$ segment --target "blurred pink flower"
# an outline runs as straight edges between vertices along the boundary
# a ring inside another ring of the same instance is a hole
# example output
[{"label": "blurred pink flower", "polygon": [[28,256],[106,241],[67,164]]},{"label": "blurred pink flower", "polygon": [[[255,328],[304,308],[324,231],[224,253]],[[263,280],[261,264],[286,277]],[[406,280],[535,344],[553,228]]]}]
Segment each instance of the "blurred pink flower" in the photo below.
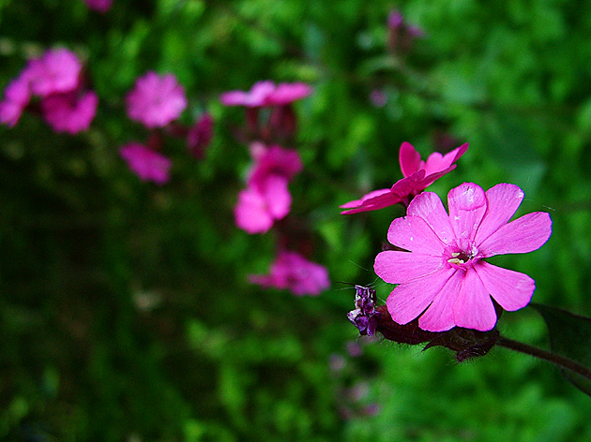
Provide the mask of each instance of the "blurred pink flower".
[{"label": "blurred pink flower", "polygon": [[389,250],[377,254],[374,266],[375,273],[386,282],[399,285],[392,291],[387,300],[388,311],[395,322],[405,325],[419,316],[419,328],[433,332],[446,331],[456,326],[483,331],[493,330],[497,320],[493,298],[504,310],[513,311],[524,307],[529,303],[535,288],[535,283],[529,276],[489,264],[483,260],[496,255],[531,252],[542,246],[551,235],[551,218],[544,212],[531,213],[509,222],[523,200],[524,192],[513,184],[499,184],[486,191],[472,183],[465,183],[448,193],[449,216],[436,193],[426,192],[417,196],[409,205],[406,217],[394,219],[389,228],[388,239],[391,244],[410,252]]},{"label": "blurred pink flower", "polygon": [[77,89],[79,82],[79,78],[82,66],[77,57],[74,53],[64,48],[60,48],[46,51],[42,57],[31,60],[24,70],[22,75],[29,79],[31,90],[34,95],[45,97],[51,94],[67,92]]},{"label": "blurred pink flower", "polygon": [[223,93],[220,98],[221,103],[227,106],[261,107],[266,106],[282,106],[303,98],[311,94],[312,88],[306,84],[302,83],[281,83],[276,85],[271,81],[259,81],[254,84],[250,91],[246,92],[237,90]]},{"label": "blurred pink flower", "polygon": [[268,232],[276,220],[282,219],[289,213],[291,204],[291,196],[288,189],[289,180],[302,169],[302,164],[297,151],[276,146],[267,147],[261,143],[252,143],[251,148],[251,153],[255,161],[254,165],[249,174],[247,181],[247,189],[240,192],[235,212],[236,225],[251,234]]},{"label": "blurred pink flower", "polygon": [[130,169],[143,181],[152,181],[157,184],[161,185],[169,181],[169,173],[172,163],[167,157],[144,146],[138,143],[133,142],[121,147],[119,152],[121,156],[127,163]]},{"label": "blurred pink flower", "polygon": [[164,127],[178,118],[187,106],[187,102],[183,87],[179,85],[174,75],[170,74],[160,76],[151,71],[143,76],[138,78],[133,89],[126,97],[127,107],[127,111],[130,118],[143,124],[148,128]]},{"label": "blurred pink flower", "polygon": [[288,180],[284,177],[277,175],[271,175],[263,182],[257,186],[250,186],[240,192],[238,196],[238,201],[234,212],[236,225],[250,234],[265,233],[271,228],[276,220],[282,219],[289,213],[291,204],[291,196],[288,189]]},{"label": "blurred pink flower", "polygon": [[273,287],[279,289],[288,289],[296,295],[318,295],[329,287],[330,283],[327,270],[325,267],[307,260],[298,253],[291,251],[281,251],[270,269],[270,274],[266,275],[250,275],[250,282],[266,287]]},{"label": "blurred pink flower", "polygon": [[88,8],[94,10],[98,12],[103,13],[107,12],[111,7],[113,2],[113,0],[84,0]]},{"label": "blurred pink flower", "polygon": [[0,122],[9,126],[12,127],[17,123],[30,100],[31,96],[31,92],[28,77],[22,74],[10,82],[4,92],[4,98],[0,103]]},{"label": "blurred pink flower", "polygon": [[430,155],[426,161],[422,161],[419,154],[409,142],[402,142],[399,154],[399,160],[404,178],[398,181],[390,188],[376,190],[367,194],[360,199],[352,201],[340,206],[342,208],[348,209],[340,214],[353,214],[368,211],[376,210],[399,203],[408,204],[410,198],[417,195],[439,178],[448,173],[456,167],[455,163],[468,149],[467,143],[453,150],[445,155],[437,152]]},{"label": "blurred pink flower", "polygon": [[247,181],[248,185],[256,186],[260,186],[269,176],[276,175],[284,177],[289,181],[298,173],[302,170],[303,166],[300,158],[298,152],[292,149],[288,149],[275,145],[268,147],[261,143],[252,143],[251,148],[251,153],[255,161],[254,167],[251,170]]},{"label": "blurred pink flower", "polygon": [[98,96],[93,91],[87,91],[83,93],[73,92],[58,94],[54,94],[42,99],[40,104],[42,113],[45,120],[56,132],[65,132],[75,134],[87,130],[95,116],[98,103]]},{"label": "blurred pink flower", "polygon": [[204,113],[198,120],[193,127],[189,129],[186,140],[187,146],[190,152],[195,158],[200,159],[204,158],[205,150],[209,145],[213,136],[213,130],[214,122],[212,116],[208,113]]}]

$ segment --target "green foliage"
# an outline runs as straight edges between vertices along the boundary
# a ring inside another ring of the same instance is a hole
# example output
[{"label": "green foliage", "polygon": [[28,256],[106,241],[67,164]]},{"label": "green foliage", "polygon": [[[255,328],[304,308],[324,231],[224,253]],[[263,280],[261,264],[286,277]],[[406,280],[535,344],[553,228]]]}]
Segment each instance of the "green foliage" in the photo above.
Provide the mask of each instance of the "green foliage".
[{"label": "green foliage", "polygon": [[[542,249],[526,256],[502,257],[502,266],[530,274],[536,281],[534,300],[590,315],[590,282],[591,120],[591,5],[583,2],[508,0],[405,0],[397,4],[407,20],[425,31],[408,52],[389,53],[386,20],[392,6],[390,1],[220,0],[117,0],[105,15],[88,10],[81,0],[0,1],[0,85],[3,89],[30,57],[60,44],[73,50],[84,60],[90,82],[100,97],[100,110],[89,131],[76,136],[52,133],[36,115],[26,114],[15,128],[0,127],[0,373],[0,439],[11,441],[382,441],[590,441],[589,399],[563,380],[556,369],[498,348],[481,360],[456,366],[445,350],[428,351],[359,340],[345,313],[353,308],[353,289],[336,281],[369,284],[375,281],[372,266],[392,218],[403,215],[399,207],[347,217],[340,216],[338,206],[371,190],[388,187],[400,178],[398,147],[409,140],[424,156],[444,147],[437,141],[442,133],[471,145],[455,171],[431,186],[439,195],[467,180],[487,188],[499,182],[515,182],[527,196],[519,212],[550,211],[554,234]],[[273,233],[251,236],[235,228],[232,210],[250,163],[247,147],[234,139],[235,128],[243,124],[242,110],[220,106],[219,95],[226,90],[247,89],[260,80],[309,82],[315,93],[295,105],[299,125],[297,147],[306,166],[290,185],[294,215],[305,234],[314,260],[328,267],[334,286],[318,298],[296,297],[286,291],[264,290],[248,283],[248,275],[266,273],[277,249]],[[181,142],[166,143],[163,152],[174,160],[171,183],[161,187],[139,182],[118,156],[118,147],[131,140],[146,141],[147,131],[126,118],[124,98],[138,76],[150,70],[175,74],[188,93],[189,107],[181,119],[188,124],[207,109],[216,121],[215,136],[203,162],[190,158]],[[542,319],[523,311],[503,314],[499,325],[503,334],[538,345],[546,345]],[[387,100],[382,107],[372,104],[370,93],[382,90]],[[384,301],[392,287],[377,283],[378,296]],[[348,353],[352,342],[360,347],[363,354]]]}]

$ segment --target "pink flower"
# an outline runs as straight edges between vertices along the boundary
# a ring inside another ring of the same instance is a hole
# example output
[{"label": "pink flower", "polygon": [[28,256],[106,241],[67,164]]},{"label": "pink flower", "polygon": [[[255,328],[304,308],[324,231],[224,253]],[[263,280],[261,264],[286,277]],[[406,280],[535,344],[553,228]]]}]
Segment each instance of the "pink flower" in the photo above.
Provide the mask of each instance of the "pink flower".
[{"label": "pink flower", "polygon": [[261,143],[253,143],[251,146],[251,152],[255,160],[255,164],[249,175],[247,183],[253,186],[261,186],[269,176],[278,175],[290,180],[298,173],[302,170],[303,166],[300,158],[298,152],[292,149],[288,149],[275,145],[268,147],[268,148]]},{"label": "pink flower", "polygon": [[75,134],[87,130],[95,116],[98,103],[98,96],[93,91],[88,91],[83,93],[73,92],[58,94],[53,94],[43,99],[40,104],[43,116],[47,123],[57,132],[67,132],[71,134]]},{"label": "pink flower", "polygon": [[112,6],[113,0],[84,0],[88,8],[96,11],[100,13],[104,13],[108,11],[111,7]]},{"label": "pink flower", "polygon": [[328,276],[328,272],[325,267],[307,260],[297,253],[290,251],[281,251],[276,260],[271,266],[269,275],[251,275],[249,280],[253,283],[258,284],[264,287],[273,287],[279,289],[287,289],[297,295],[318,295],[330,286],[330,282]]},{"label": "pink flower", "polygon": [[276,220],[282,219],[289,213],[291,204],[291,196],[288,189],[288,180],[284,177],[273,175],[257,186],[250,186],[240,192],[238,196],[238,202],[234,210],[236,225],[250,234],[265,233],[271,228]]},{"label": "pink flower", "polygon": [[120,148],[120,155],[127,163],[130,169],[143,181],[152,181],[160,185],[169,181],[169,173],[172,163],[167,157],[144,146],[138,143],[130,143]]},{"label": "pink flower", "polygon": [[422,161],[419,154],[409,142],[402,142],[399,154],[399,160],[404,178],[398,181],[390,188],[373,191],[367,194],[360,199],[349,202],[339,207],[347,209],[340,214],[353,214],[368,211],[376,210],[399,203],[408,204],[410,198],[417,195],[439,178],[448,173],[456,167],[455,163],[468,149],[467,143],[453,150],[445,155],[436,152],[430,155],[426,161]]},{"label": "pink flower", "polygon": [[164,127],[178,118],[187,106],[187,102],[183,87],[179,85],[174,75],[170,74],[160,76],[153,72],[149,72],[136,80],[134,88],[126,97],[127,107],[128,114],[130,118],[143,124],[148,128]]},{"label": "pink flower", "polygon": [[21,74],[20,76],[10,82],[4,92],[4,99],[0,104],[0,122],[9,126],[12,127],[17,123],[30,100],[31,96],[31,92],[27,76]]},{"label": "pink flower", "polygon": [[409,205],[406,217],[394,219],[388,231],[388,242],[410,252],[389,250],[377,254],[374,266],[375,273],[386,282],[399,285],[392,291],[387,300],[388,311],[395,322],[405,325],[419,316],[419,328],[433,332],[446,331],[456,326],[483,331],[494,329],[497,319],[493,300],[506,310],[514,311],[524,307],[530,302],[535,286],[534,280],[527,275],[488,264],[483,259],[502,254],[525,253],[536,250],[546,242],[551,234],[551,220],[547,213],[540,212],[530,213],[508,223],[523,200],[524,194],[520,188],[511,184],[499,184],[486,191],[472,183],[465,183],[448,193],[449,216],[437,194],[426,192],[417,196]]},{"label": "pink flower", "polygon": [[49,50],[40,58],[31,60],[23,73],[29,79],[31,89],[33,94],[45,97],[51,94],[67,92],[77,89],[79,82],[79,78],[82,66],[77,57],[74,53],[64,48]]},{"label": "pink flower", "polygon": [[302,164],[297,151],[276,146],[267,147],[261,143],[252,143],[251,152],[255,160],[255,164],[249,175],[247,182],[247,189],[240,192],[235,210],[236,225],[251,234],[267,232],[271,228],[275,221],[282,219],[289,213],[291,204],[291,196],[288,189],[289,180],[302,169]]},{"label": "pink flower", "polygon": [[230,91],[221,95],[220,100],[224,105],[229,106],[261,107],[266,106],[282,106],[310,95],[312,88],[304,83],[281,83],[276,86],[272,81],[261,81],[254,84],[249,92],[237,91]]}]

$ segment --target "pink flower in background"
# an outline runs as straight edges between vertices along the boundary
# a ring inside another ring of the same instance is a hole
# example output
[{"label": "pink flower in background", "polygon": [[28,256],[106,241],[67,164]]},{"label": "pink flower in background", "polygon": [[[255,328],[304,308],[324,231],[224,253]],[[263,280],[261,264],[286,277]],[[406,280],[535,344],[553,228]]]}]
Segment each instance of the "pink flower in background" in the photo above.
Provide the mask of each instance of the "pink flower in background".
[{"label": "pink flower in background", "polygon": [[87,130],[95,116],[98,103],[98,97],[93,91],[88,91],[83,93],[73,92],[51,95],[43,99],[40,104],[43,116],[47,123],[57,132],[67,132],[71,134],[75,134]]},{"label": "pink flower in background", "polygon": [[190,152],[195,158],[200,159],[204,158],[205,150],[209,145],[213,136],[213,130],[214,122],[212,116],[208,113],[204,113],[191,129],[189,129],[186,140],[187,146]]},{"label": "pink flower in background", "polygon": [[302,170],[303,166],[300,158],[298,152],[292,149],[288,149],[275,145],[267,147],[261,143],[253,143],[251,146],[251,154],[255,160],[255,164],[250,173],[247,181],[248,185],[257,186],[262,185],[268,177],[274,175],[283,177],[290,180],[298,173]]},{"label": "pink flower in background", "polygon": [[386,282],[399,285],[392,291],[387,300],[388,311],[395,322],[405,325],[419,316],[419,328],[433,332],[446,331],[456,326],[483,331],[494,329],[497,318],[492,298],[506,311],[514,311],[524,307],[530,302],[535,286],[534,280],[524,274],[495,266],[483,260],[496,255],[531,252],[542,246],[551,235],[551,219],[547,213],[539,212],[531,213],[509,222],[523,200],[524,194],[520,188],[511,184],[499,184],[486,191],[472,183],[465,183],[448,193],[449,216],[437,194],[426,192],[417,196],[409,205],[406,217],[394,219],[388,231],[388,242],[410,252],[389,250],[377,254],[374,266],[375,273]]},{"label": "pink flower in background", "polygon": [[399,154],[399,160],[404,178],[395,183],[391,188],[372,191],[360,199],[345,204],[339,207],[347,209],[340,214],[352,214],[379,209],[399,203],[408,204],[410,198],[417,195],[439,178],[448,173],[456,167],[455,163],[468,149],[467,143],[453,150],[445,155],[436,152],[430,155],[426,161],[422,161],[419,154],[409,142],[403,142]]},{"label": "pink flower in background", "polygon": [[0,103],[0,122],[9,126],[12,127],[17,123],[24,110],[29,103],[31,96],[31,92],[28,79],[25,75],[21,75],[9,83],[4,92],[4,98]]},{"label": "pink flower in background", "polygon": [[30,61],[22,75],[25,75],[29,80],[32,93],[43,97],[56,93],[68,92],[77,89],[79,85],[79,79],[82,66],[77,57],[74,53],[64,48],[49,50],[41,57]]},{"label": "pink flower in background", "polygon": [[291,196],[288,189],[289,180],[302,169],[302,164],[297,151],[276,146],[267,147],[261,143],[253,143],[250,148],[255,161],[247,182],[247,189],[240,192],[237,205],[235,209],[235,215],[236,225],[251,234],[268,232],[276,220],[282,219],[289,213],[291,204]]},{"label": "pink flower in background", "polygon": [[107,12],[111,7],[113,2],[113,0],[84,0],[88,8],[94,10],[98,12],[103,13]]},{"label": "pink flower in background", "polygon": [[234,212],[236,225],[250,234],[265,233],[271,228],[276,220],[282,219],[289,213],[291,204],[291,196],[288,189],[288,180],[284,177],[273,175],[267,178],[264,182],[257,186],[250,186],[240,192],[238,196],[238,201]]},{"label": "pink flower in background", "polygon": [[303,83],[281,83],[276,86],[273,82],[268,80],[258,82],[254,84],[250,91],[246,92],[242,91],[230,91],[221,95],[220,100],[224,105],[229,106],[262,107],[267,106],[282,106],[303,98],[311,94],[313,88]]},{"label": "pink flower in background", "polygon": [[327,269],[320,265],[307,260],[298,253],[290,251],[281,251],[275,261],[271,266],[269,275],[251,275],[249,280],[253,283],[258,284],[264,287],[273,287],[279,289],[287,289],[297,295],[318,295],[329,287],[330,283]]},{"label": "pink flower in background", "polygon": [[127,163],[130,169],[143,181],[152,181],[160,185],[169,181],[169,173],[172,163],[167,157],[144,146],[138,143],[130,143],[120,148],[119,152],[121,156]]},{"label": "pink flower in background", "polygon": [[126,97],[127,107],[127,111],[130,118],[143,124],[148,128],[164,127],[178,118],[187,106],[187,102],[183,87],[179,85],[174,75],[170,74],[160,76],[153,72],[149,72],[143,76],[138,78],[133,89]]}]

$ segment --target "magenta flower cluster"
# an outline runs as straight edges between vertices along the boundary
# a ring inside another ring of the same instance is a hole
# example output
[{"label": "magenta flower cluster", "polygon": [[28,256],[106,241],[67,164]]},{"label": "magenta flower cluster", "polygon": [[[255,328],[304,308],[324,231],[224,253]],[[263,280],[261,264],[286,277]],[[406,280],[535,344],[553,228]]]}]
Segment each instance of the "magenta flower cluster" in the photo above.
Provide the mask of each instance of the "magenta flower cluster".
[{"label": "magenta flower cluster", "polygon": [[[0,122],[11,127],[15,126],[26,109],[40,113],[46,122],[54,131],[75,134],[87,130],[95,116],[98,103],[98,95],[86,88],[82,79],[82,65],[74,53],[64,48],[49,50],[41,57],[30,60],[18,76],[8,84],[4,92],[4,97],[0,104]],[[33,102],[33,98],[39,98],[39,103]]]},{"label": "magenta flower cluster", "polygon": [[[244,140],[250,142],[250,151],[253,162],[246,181],[246,188],[239,192],[237,203],[234,210],[236,225],[250,234],[263,234],[274,228],[281,242],[287,242],[286,237],[290,235],[284,228],[277,226],[277,222],[286,218],[291,209],[292,198],[289,189],[289,182],[302,170],[303,165],[298,152],[293,149],[282,147],[278,142],[289,142],[295,133],[296,127],[296,116],[291,106],[292,102],[308,96],[313,90],[307,85],[302,83],[282,83],[278,85],[270,81],[262,81],[255,84],[250,91],[230,91],[221,95],[220,100],[225,106],[242,106],[246,108],[247,129],[238,136]],[[251,275],[250,281],[261,286],[289,290],[297,295],[318,295],[329,286],[328,272],[324,267],[308,260],[298,252],[281,246],[268,275]],[[260,109],[269,108],[266,118],[261,119]]]},{"label": "magenta flower cluster", "polygon": [[209,114],[203,114],[193,127],[188,128],[175,122],[186,108],[188,104],[184,89],[178,82],[174,75],[168,74],[162,76],[151,71],[137,79],[133,89],[126,95],[126,107],[129,118],[141,124],[151,131],[149,142],[145,145],[134,141],[120,148],[120,155],[126,162],[131,170],[143,181],[150,181],[160,185],[170,181],[170,170],[173,162],[160,151],[163,145],[163,134],[162,129],[166,129],[166,133],[170,136],[184,138],[190,154],[198,159],[203,159],[205,149],[210,142],[213,135],[213,120]]}]

